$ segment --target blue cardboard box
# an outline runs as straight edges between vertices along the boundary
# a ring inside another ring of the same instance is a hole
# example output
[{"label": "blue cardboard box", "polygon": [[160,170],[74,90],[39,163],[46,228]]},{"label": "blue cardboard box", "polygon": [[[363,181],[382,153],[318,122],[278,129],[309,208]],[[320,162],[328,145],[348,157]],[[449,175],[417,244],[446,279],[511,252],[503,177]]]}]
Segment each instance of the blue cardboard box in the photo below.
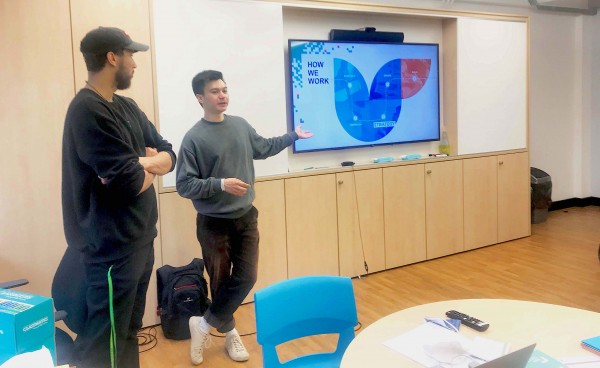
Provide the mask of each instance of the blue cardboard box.
[{"label": "blue cardboard box", "polygon": [[43,346],[49,349],[56,365],[56,358],[54,334],[55,329],[54,322],[53,302],[51,298],[5,289],[0,289],[0,365],[17,354],[38,350]]}]

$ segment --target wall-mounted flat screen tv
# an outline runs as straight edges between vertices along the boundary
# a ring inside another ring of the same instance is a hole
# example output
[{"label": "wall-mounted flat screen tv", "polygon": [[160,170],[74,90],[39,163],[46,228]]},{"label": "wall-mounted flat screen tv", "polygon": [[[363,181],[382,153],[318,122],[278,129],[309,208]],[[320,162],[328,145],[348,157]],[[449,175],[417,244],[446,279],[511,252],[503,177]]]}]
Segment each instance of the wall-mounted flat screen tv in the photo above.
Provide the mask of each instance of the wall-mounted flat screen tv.
[{"label": "wall-mounted flat screen tv", "polygon": [[295,141],[294,152],[302,152],[415,142],[436,141],[440,139],[440,122],[438,44],[349,42],[313,40],[289,40],[289,51],[291,114],[294,129],[301,123],[305,129],[314,133],[313,138]]}]

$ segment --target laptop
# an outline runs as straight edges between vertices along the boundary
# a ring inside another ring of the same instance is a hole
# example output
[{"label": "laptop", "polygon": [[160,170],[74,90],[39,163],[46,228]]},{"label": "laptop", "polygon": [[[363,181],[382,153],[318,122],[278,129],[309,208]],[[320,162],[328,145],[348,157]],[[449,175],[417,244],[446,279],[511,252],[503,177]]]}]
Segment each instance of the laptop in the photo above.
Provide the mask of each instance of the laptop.
[{"label": "laptop", "polygon": [[525,368],[535,348],[536,344],[533,344],[525,347],[515,351],[502,356],[498,358],[484,363],[476,366],[478,368]]}]

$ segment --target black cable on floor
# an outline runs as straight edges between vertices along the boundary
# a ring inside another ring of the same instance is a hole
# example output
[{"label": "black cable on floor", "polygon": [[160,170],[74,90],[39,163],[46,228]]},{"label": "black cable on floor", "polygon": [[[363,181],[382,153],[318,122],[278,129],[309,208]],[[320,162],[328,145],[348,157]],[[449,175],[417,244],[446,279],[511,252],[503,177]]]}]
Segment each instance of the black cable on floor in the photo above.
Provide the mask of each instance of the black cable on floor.
[{"label": "black cable on floor", "polygon": [[354,332],[355,332],[359,331],[362,327],[362,325],[360,321],[358,321],[358,323],[355,327]]},{"label": "black cable on floor", "polygon": [[143,353],[152,349],[157,345],[158,341],[156,337],[157,333],[155,326],[152,326],[139,330],[137,334],[138,342],[139,353]]}]

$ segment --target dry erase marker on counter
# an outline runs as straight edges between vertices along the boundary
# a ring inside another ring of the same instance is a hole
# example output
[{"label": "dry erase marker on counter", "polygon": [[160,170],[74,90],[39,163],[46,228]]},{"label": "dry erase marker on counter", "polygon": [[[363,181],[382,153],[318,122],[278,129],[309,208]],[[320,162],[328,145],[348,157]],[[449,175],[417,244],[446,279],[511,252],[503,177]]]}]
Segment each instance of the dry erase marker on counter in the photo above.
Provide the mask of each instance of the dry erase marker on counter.
[{"label": "dry erase marker on counter", "polygon": [[385,157],[383,157],[371,159],[375,163],[380,163],[391,162],[395,159],[393,157],[389,156]]},{"label": "dry erase marker on counter", "polygon": [[419,154],[408,154],[400,157],[402,161],[403,160],[413,160],[421,158],[421,155]]}]

